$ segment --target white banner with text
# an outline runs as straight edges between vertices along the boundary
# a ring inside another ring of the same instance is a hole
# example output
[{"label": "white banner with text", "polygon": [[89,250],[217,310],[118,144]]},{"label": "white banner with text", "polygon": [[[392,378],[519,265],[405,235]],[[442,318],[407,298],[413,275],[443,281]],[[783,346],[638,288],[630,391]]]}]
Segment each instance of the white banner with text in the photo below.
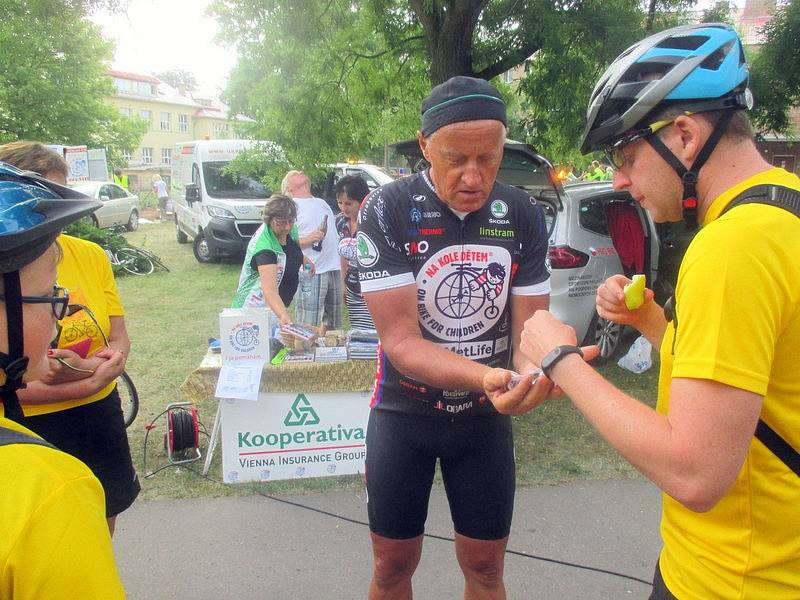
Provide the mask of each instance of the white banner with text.
[{"label": "white banner with text", "polygon": [[261,393],[256,402],[230,399],[221,400],[223,463],[223,478],[226,483],[278,480],[363,473],[366,453],[365,439],[369,408],[369,392],[321,393]]}]

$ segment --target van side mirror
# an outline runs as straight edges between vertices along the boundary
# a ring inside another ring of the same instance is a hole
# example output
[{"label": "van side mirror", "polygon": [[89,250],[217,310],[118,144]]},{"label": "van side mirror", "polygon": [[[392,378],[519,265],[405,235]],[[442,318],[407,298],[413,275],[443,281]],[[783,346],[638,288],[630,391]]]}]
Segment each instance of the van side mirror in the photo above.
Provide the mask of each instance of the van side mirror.
[{"label": "van side mirror", "polygon": [[190,184],[186,184],[185,189],[185,199],[189,205],[196,201],[200,201],[200,193],[199,188],[196,184],[192,183]]}]

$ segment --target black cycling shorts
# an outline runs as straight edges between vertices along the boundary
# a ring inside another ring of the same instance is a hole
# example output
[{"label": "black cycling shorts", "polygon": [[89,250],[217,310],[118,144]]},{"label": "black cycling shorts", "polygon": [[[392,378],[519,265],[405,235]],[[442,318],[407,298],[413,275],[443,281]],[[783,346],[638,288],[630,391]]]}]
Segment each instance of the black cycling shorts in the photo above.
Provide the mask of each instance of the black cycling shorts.
[{"label": "black cycling shorts", "polygon": [[371,410],[369,418],[366,441],[366,475],[370,529],[375,534],[392,539],[409,539],[423,534],[436,462],[438,458],[456,532],[470,538],[482,540],[499,540],[510,534],[515,488],[515,467],[511,419],[507,416],[496,414],[451,419],[447,417],[428,417],[383,410]]},{"label": "black cycling shorts", "polygon": [[25,417],[21,423],[64,452],[77,458],[86,464],[100,481],[105,492],[106,518],[115,516],[127,509],[134,501],[140,490],[140,485],[133,465],[119,396],[115,388],[109,395],[102,399],[74,408],[36,416]]}]

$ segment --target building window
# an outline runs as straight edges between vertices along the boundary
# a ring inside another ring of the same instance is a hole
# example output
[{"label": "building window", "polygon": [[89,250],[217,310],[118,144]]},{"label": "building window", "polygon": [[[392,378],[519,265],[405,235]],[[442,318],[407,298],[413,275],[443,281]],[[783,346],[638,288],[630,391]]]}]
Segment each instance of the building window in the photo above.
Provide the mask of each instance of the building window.
[{"label": "building window", "polygon": [[145,164],[152,164],[153,160],[153,148],[143,147],[142,150],[142,162]]},{"label": "building window", "polygon": [[127,107],[120,107],[119,109],[119,113],[123,116],[127,117],[131,117],[131,109]]},{"label": "building window", "polygon": [[141,110],[140,111],[140,117],[150,123],[152,118],[152,111],[144,109],[143,109]]},{"label": "building window", "polygon": [[183,133],[188,132],[188,114],[178,114],[178,131]]},{"label": "building window", "polygon": [[132,157],[132,151],[129,149],[125,149],[123,150],[122,151],[122,158],[125,163],[129,163],[131,161]]},{"label": "building window", "polygon": [[161,112],[160,121],[160,127],[161,131],[170,131],[170,112]]},{"label": "building window", "polygon": [[171,163],[171,150],[168,148],[164,148],[162,149],[161,158],[161,163],[164,165],[170,165]]},{"label": "building window", "polygon": [[227,123],[221,123],[215,122],[213,125],[213,134],[215,138],[224,138],[228,137],[229,127]]}]

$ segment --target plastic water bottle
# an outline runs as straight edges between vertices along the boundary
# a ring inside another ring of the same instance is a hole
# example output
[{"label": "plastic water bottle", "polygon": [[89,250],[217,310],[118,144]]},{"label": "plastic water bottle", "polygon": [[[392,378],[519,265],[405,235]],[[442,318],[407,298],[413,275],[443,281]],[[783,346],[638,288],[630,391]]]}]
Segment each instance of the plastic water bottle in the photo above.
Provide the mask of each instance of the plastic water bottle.
[{"label": "plastic water bottle", "polygon": [[311,262],[304,262],[303,266],[303,270],[302,274],[300,278],[300,290],[302,295],[306,298],[310,297],[311,291]]}]

